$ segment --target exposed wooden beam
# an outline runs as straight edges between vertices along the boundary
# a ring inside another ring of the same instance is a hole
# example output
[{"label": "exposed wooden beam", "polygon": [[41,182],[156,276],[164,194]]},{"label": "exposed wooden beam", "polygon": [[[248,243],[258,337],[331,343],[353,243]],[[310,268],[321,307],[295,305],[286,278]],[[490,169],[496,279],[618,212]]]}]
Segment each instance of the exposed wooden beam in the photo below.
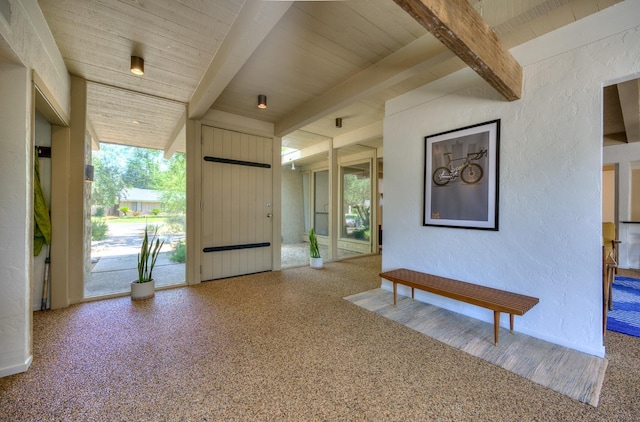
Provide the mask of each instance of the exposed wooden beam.
[{"label": "exposed wooden beam", "polygon": [[510,102],[521,98],[522,82],[522,68],[512,55],[502,44],[496,35],[477,12],[471,7],[467,0],[393,0],[461,59]]},{"label": "exposed wooden beam", "polygon": [[205,72],[189,102],[188,113],[190,119],[197,119],[202,118],[236,74],[293,3],[292,1],[276,1],[247,0],[229,32]]}]

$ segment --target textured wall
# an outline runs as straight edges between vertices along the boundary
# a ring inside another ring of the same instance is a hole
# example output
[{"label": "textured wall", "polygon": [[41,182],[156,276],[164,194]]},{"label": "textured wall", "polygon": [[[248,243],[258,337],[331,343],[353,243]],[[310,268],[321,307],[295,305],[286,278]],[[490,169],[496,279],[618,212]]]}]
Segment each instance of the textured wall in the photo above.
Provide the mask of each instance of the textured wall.
[{"label": "textured wall", "polygon": [[30,126],[32,102],[26,94],[30,85],[30,74],[26,68],[0,63],[0,134],[0,146],[2,150],[0,154],[0,347],[0,377],[26,370],[31,362],[31,282],[33,245],[31,223],[33,217],[32,156]]},{"label": "textured wall", "polygon": [[[32,109],[31,68],[37,72],[64,112],[69,113],[69,76],[63,61],[39,8],[35,0],[10,0],[11,12],[11,23],[0,18],[0,93],[0,126],[2,154],[0,154],[0,167],[2,174],[0,181],[0,237],[4,246],[0,246],[0,337],[0,376],[27,370],[31,360],[31,332],[32,290],[31,281],[33,273],[32,254],[32,206],[33,142],[30,131]],[[3,62],[6,57],[17,63],[13,65]]]},{"label": "textured wall", "polygon": [[70,108],[70,79],[64,62],[49,28],[36,0],[9,0],[11,7],[11,21],[10,26],[6,25],[4,20],[0,18],[0,38],[4,38],[12,52],[24,65],[35,70],[45,83],[47,88],[53,95],[64,112],[69,116]]},{"label": "textured wall", "polygon": [[[640,29],[628,17],[640,15],[639,2],[625,2],[622,7],[615,6],[591,17],[531,42],[519,49],[519,59],[524,68],[523,99],[508,103],[478,78],[468,88],[454,87],[450,94],[441,91],[444,80],[388,102],[384,127],[385,163],[385,197],[383,269],[405,267],[539,297],[541,302],[525,316],[517,318],[516,329],[530,335],[600,356],[604,354],[601,330],[601,208],[602,149],[601,130],[602,86],[640,71]],[[501,118],[499,205],[500,228],[499,232],[421,226],[424,136],[487,121]],[[421,292],[419,299],[483,320],[493,321],[490,311]],[[502,325],[507,325],[508,317],[503,316]]]}]

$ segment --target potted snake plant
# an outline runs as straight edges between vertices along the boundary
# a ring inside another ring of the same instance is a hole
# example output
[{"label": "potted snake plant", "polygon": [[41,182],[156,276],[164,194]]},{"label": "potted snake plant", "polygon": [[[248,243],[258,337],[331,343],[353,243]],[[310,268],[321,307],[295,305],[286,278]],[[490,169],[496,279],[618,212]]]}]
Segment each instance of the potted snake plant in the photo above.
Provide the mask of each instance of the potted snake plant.
[{"label": "potted snake plant", "polygon": [[320,255],[318,241],[314,229],[312,228],[309,233],[310,251],[310,267],[318,269],[323,267],[323,259]]},{"label": "potted snake plant", "polygon": [[152,238],[149,240],[149,227],[145,224],[144,236],[138,258],[137,266],[138,270],[138,279],[131,282],[131,300],[139,300],[153,297],[155,292],[155,283],[152,274],[159,253],[164,243],[157,238],[158,227],[154,226]]}]

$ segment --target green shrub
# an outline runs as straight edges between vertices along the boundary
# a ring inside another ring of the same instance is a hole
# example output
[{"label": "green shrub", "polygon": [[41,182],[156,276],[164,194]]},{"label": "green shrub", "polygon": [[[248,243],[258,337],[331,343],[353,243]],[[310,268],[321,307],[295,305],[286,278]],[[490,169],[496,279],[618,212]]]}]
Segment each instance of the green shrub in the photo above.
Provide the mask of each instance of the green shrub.
[{"label": "green shrub", "polygon": [[369,240],[370,236],[370,233],[368,229],[358,229],[360,230],[355,230],[353,233],[355,239],[360,240]]},{"label": "green shrub", "polygon": [[104,207],[97,207],[94,216],[97,217],[104,217],[105,211]]},{"label": "green shrub", "polygon": [[104,219],[92,219],[91,240],[97,241],[106,239],[108,230],[108,225]]},{"label": "green shrub", "polygon": [[152,214],[156,216],[162,211],[158,208],[153,208],[151,211]]},{"label": "green shrub", "polygon": [[185,263],[186,261],[186,247],[185,242],[181,240],[176,247],[172,252],[170,259],[171,261],[179,263]]},{"label": "green shrub", "polygon": [[123,206],[125,207],[120,207],[119,210],[124,214],[122,215],[126,216],[130,209],[128,208],[130,207]]}]

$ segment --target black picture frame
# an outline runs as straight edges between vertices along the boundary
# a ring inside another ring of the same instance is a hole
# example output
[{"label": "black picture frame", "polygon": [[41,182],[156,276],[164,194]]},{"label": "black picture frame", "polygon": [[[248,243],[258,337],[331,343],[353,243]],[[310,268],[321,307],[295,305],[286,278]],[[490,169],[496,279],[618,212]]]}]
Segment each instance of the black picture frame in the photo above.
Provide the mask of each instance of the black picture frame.
[{"label": "black picture frame", "polygon": [[490,121],[431,135],[425,137],[424,196],[423,225],[498,231],[498,210],[500,119]]}]

